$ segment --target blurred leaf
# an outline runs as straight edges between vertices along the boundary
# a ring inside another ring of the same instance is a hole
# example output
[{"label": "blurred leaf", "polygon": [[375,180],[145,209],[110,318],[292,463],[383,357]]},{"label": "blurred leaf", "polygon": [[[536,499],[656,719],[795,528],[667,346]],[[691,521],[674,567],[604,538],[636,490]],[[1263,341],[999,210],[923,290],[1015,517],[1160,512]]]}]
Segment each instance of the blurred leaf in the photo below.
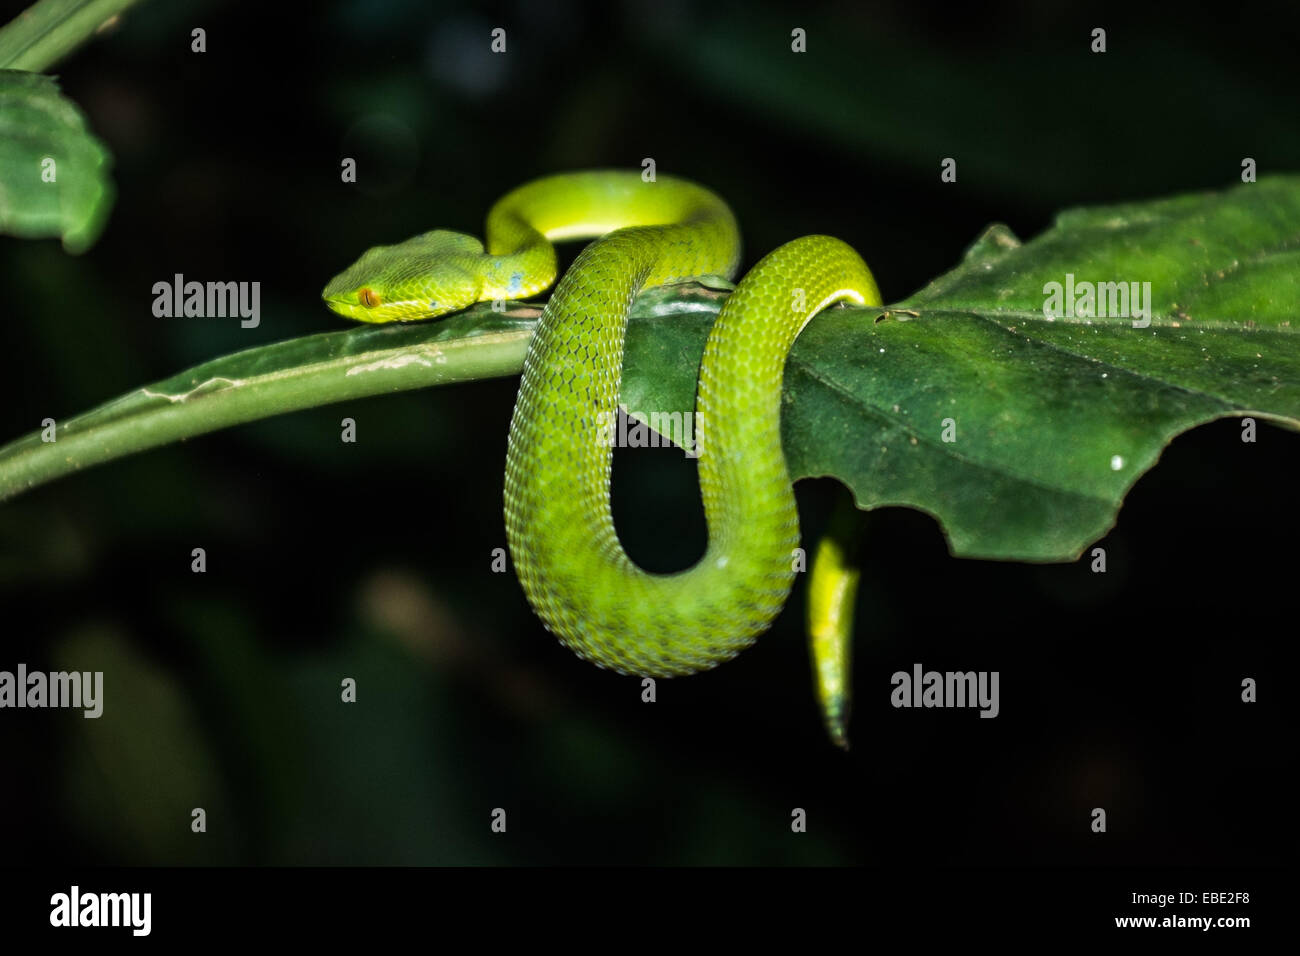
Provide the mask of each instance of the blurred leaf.
[{"label": "blurred leaf", "polygon": [[[1115,151],[1128,144],[1165,143],[1177,152],[1180,175],[1221,175],[1223,155],[1214,149],[1179,149],[1186,132],[1170,96],[1200,103],[1195,136],[1204,144],[1252,143],[1263,168],[1300,151],[1300,125],[1276,120],[1295,111],[1288,84],[1250,82],[1218,48],[1196,48],[1171,34],[1144,36],[1140,45],[1113,38],[1115,53],[1093,54],[1090,34],[1065,7],[1040,9],[1032,19],[1003,18],[988,43],[945,44],[931,33],[913,32],[874,4],[836,5],[829,11],[803,10],[795,22],[785,13],[712,4],[708,16],[688,25],[665,15],[646,19],[640,39],[668,70],[775,127],[803,133],[814,156],[821,143],[835,144],[867,160],[881,160],[937,184],[941,157],[957,158],[964,187],[1007,202],[1055,205],[1081,195],[1103,195],[1116,184]],[[1167,164],[1125,164],[1124,178],[1140,193],[1170,176]],[[791,53],[791,27],[806,29],[807,53]],[[1097,103],[1122,104],[1122,108],[1095,109]],[[1166,80],[1179,77],[1176,94]],[[678,42],[684,32],[693,42]]]},{"label": "blurred leaf", "polygon": [[107,149],[88,131],[82,112],[61,93],[53,77],[4,69],[0,74],[0,231],[24,238],[62,237],[67,252],[82,253],[98,239],[112,205],[113,188],[108,172],[111,160]]},{"label": "blurred leaf", "polygon": [[[229,813],[229,798],[210,748],[180,687],[114,632],[91,629],[61,642],[56,653],[57,668],[68,671],[102,672],[102,714],[97,718],[84,719],[79,711],[67,711],[71,741],[67,755],[65,800],[82,833],[109,851],[112,858],[124,862],[162,864],[230,861],[240,847]],[[198,835],[191,830],[193,808],[205,809],[209,831]]]},{"label": "blurred leaf", "polygon": [[120,14],[139,0],[39,0],[0,30],[0,68],[33,71],[46,70],[87,41],[93,35],[116,25]]}]

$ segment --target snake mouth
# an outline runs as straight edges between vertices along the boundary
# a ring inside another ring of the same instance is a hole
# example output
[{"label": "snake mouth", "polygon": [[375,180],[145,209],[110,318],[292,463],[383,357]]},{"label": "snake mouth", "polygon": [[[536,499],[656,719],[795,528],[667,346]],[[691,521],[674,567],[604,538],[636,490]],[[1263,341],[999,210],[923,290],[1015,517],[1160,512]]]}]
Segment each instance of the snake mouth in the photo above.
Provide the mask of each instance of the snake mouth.
[{"label": "snake mouth", "polygon": [[412,303],[386,303],[381,307],[369,307],[357,301],[351,296],[331,296],[323,295],[322,299],[330,310],[343,317],[355,321],[372,324],[378,324],[399,321],[417,321],[428,316],[417,314],[419,310],[409,307]]},{"label": "snake mouth", "polygon": [[359,321],[375,321],[373,315],[366,315],[369,311],[357,303],[340,296],[322,295],[322,299],[330,310],[346,318]]},{"label": "snake mouth", "polygon": [[419,322],[442,317],[459,309],[450,303],[442,307],[434,300],[414,300],[390,301],[370,307],[357,300],[356,293],[343,294],[322,294],[322,299],[330,310],[350,320],[373,324],[400,322]]}]

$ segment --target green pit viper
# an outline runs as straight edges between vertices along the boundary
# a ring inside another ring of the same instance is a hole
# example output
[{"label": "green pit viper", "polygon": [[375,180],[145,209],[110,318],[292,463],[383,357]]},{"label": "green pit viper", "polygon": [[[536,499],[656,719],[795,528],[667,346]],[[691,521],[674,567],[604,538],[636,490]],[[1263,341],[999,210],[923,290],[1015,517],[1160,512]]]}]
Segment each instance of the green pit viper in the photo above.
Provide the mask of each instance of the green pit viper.
[{"label": "green pit viper", "polygon": [[[500,199],[486,216],[486,244],[466,234],[436,229],[395,245],[373,247],[327,284],[322,296],[332,311],[366,323],[436,318],[482,301],[523,299],[550,287],[557,275],[556,240],[597,238],[579,254],[550,297],[529,346],[509,434],[505,476],[505,521],[510,553],[527,598],[547,627],[580,656],[619,673],[655,677],[681,676],[713,667],[751,644],[781,610],[793,584],[799,535],[797,510],[780,442],[779,415],[785,358],[801,330],[821,309],[840,301],[879,306],[880,296],[869,268],[852,248],[836,238],[812,235],[787,243],[760,260],[727,298],[709,334],[698,377],[696,433],[699,477],[709,536],[706,554],[693,568],[676,574],[649,574],[633,564],[619,542],[611,514],[609,422],[618,405],[628,311],[639,292],[647,287],[707,275],[735,276],[741,256],[736,220],[726,203],[707,189],[683,179],[621,171],[590,171],[549,176],[523,185]],[[846,534],[830,534],[814,559],[809,605],[809,626],[817,687],[832,739],[845,745],[850,630],[857,579]]]}]

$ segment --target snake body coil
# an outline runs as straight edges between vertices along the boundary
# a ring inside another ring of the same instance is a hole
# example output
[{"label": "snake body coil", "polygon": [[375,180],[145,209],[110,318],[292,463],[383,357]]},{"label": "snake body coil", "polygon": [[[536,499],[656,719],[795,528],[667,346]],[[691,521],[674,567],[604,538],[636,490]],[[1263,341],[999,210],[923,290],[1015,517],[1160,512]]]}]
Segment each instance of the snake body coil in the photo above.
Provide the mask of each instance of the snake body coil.
[{"label": "snake body coil", "polygon": [[644,287],[704,274],[734,275],[740,257],[735,219],[721,198],[695,184],[669,177],[646,183],[636,172],[597,171],[548,177],[520,187],[501,199],[487,216],[487,252],[473,238],[438,230],[397,246],[375,248],[326,287],[325,298],[336,312],[367,321],[432,317],[484,299],[524,297],[550,285],[555,273],[554,240],[600,236],[580,254],[551,296],[529,347],[509,436],[505,484],[505,518],[510,551],[527,598],[551,631],[578,654],[602,666],[635,675],[672,676],[706,669],[737,654],[770,624],[789,595],[799,534],[795,502],[780,443],[779,417],[784,360],[801,329],[819,310],[839,300],[878,305],[879,295],[869,270],[853,249],[833,237],[809,236],[784,245],[760,261],[726,301],[711,331],[699,370],[696,431],[700,482],[710,538],[705,554],[695,567],[676,574],[650,574],[633,565],[619,542],[611,515],[609,423],[617,408],[627,319],[632,302]]}]

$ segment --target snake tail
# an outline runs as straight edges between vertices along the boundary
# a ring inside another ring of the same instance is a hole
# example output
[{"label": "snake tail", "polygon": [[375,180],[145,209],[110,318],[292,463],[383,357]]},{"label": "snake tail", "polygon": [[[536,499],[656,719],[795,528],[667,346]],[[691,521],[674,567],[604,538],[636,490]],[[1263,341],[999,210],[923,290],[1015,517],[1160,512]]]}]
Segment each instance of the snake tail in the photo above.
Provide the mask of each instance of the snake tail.
[{"label": "snake tail", "polygon": [[850,493],[840,490],[827,530],[817,545],[809,581],[806,624],[816,692],[826,728],[832,742],[843,749],[850,749],[847,731],[852,699],[852,649],[856,601],[861,575],[859,559],[860,545],[868,518],[866,514],[858,510]]}]

